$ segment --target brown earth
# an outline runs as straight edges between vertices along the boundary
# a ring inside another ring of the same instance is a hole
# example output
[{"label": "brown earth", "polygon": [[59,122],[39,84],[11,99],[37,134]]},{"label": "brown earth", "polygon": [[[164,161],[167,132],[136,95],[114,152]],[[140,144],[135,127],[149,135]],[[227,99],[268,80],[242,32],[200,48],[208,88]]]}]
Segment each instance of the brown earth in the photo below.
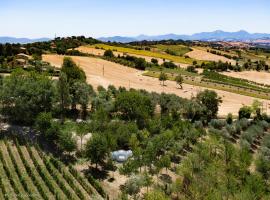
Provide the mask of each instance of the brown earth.
[{"label": "brown earth", "polygon": [[[142,75],[143,71],[141,71],[104,60],[96,58],[86,57],[81,57],[75,56],[71,58],[85,71],[87,78],[88,83],[94,86],[95,88],[100,85],[107,87],[111,84],[117,86],[115,87],[123,86],[127,88],[144,89],[150,92],[167,93],[173,93],[179,96],[186,98],[190,98],[196,95],[198,92],[208,88],[201,87],[185,84],[183,84],[183,90],[177,88],[176,83],[172,81],[166,81],[166,86],[162,86],[157,78],[147,77]],[[219,115],[223,116],[231,113],[237,115],[239,108],[245,105],[251,105],[255,98],[245,96],[224,91],[219,90],[215,90],[222,99],[223,101],[219,108]],[[61,67],[63,60],[63,56],[55,55],[44,55],[42,59],[48,62],[57,67]],[[262,100],[265,105],[270,108],[270,101]],[[104,76],[103,73],[103,67],[104,69]]]},{"label": "brown earth", "polygon": [[193,51],[191,51],[185,54],[186,55],[190,57],[191,58],[198,60],[213,61],[217,62],[219,61],[231,63],[233,65],[237,64],[236,63],[236,61],[229,59],[223,56],[216,55],[200,49],[194,48],[193,47]]}]

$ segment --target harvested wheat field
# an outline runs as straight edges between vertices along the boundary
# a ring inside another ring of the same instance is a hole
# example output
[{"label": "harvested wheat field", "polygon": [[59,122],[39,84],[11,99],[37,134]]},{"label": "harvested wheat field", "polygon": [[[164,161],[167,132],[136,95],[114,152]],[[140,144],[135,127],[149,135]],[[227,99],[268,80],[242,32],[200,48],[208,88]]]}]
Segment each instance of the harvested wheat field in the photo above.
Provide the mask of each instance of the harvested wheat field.
[{"label": "harvested wheat field", "polygon": [[[83,53],[87,53],[99,56],[102,56],[104,54],[105,50],[101,49],[97,49],[92,47],[86,46],[81,46],[75,49]],[[157,58],[146,56],[134,54],[126,53],[125,54],[126,55],[134,56],[140,58],[144,58],[147,62],[151,62],[151,60],[152,58],[157,59],[159,64],[163,64],[164,60],[160,58]],[[181,67],[181,68],[185,68],[189,65],[188,64],[180,63],[174,63],[177,65]],[[116,56],[120,55],[121,56],[125,55],[123,54],[125,53],[121,52],[113,51],[114,55]],[[168,61],[170,60],[165,60]]]},{"label": "harvested wheat field", "polygon": [[191,48],[194,50],[184,54],[190,57],[191,58],[198,60],[214,61],[217,62],[219,61],[231,63],[233,65],[237,64],[235,63],[237,62],[231,59],[226,58],[226,57],[213,54],[206,51],[195,48]]},{"label": "harvested wheat field", "polygon": [[[159,81],[155,78],[143,76],[141,71],[104,60],[96,58],[86,57],[73,56],[72,59],[85,71],[87,78],[88,83],[96,87],[100,85],[107,87],[111,84],[117,86],[115,87],[123,86],[127,88],[144,89],[151,92],[152,91],[160,93],[163,92],[169,93],[173,93],[177,95],[182,97],[189,98],[196,95],[200,91],[201,91],[207,88],[183,84],[183,90],[177,89],[175,82],[171,81],[166,81],[166,86],[161,86]],[[249,105],[253,102],[254,98],[232,93],[224,91],[216,90],[219,96],[222,97],[223,102],[219,109],[219,115],[224,116],[230,112],[236,115],[239,109],[243,105]],[[57,67],[60,67],[63,61],[63,56],[57,55],[44,55],[42,59],[48,62]],[[270,101],[262,100],[266,103],[270,105]],[[104,68],[104,77],[103,74],[103,66]]]},{"label": "harvested wheat field", "polygon": [[243,71],[241,72],[222,72],[222,74],[233,77],[238,78],[244,79],[252,81],[263,84],[267,84],[270,85],[270,73],[268,72],[249,71]]}]

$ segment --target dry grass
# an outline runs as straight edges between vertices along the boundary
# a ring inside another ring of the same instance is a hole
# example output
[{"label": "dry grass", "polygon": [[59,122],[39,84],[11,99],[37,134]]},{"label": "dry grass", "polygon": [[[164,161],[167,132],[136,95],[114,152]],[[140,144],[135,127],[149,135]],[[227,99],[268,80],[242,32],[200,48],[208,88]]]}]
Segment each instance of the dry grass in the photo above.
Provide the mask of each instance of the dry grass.
[{"label": "dry grass", "polygon": [[232,63],[230,64],[235,65],[236,63],[236,61],[229,59],[223,56],[216,55],[200,49],[194,48],[193,47],[193,51],[186,53],[185,55],[189,56],[191,58],[198,60],[214,61],[216,62],[220,61],[225,62]]},{"label": "dry grass", "polygon": [[[123,86],[127,88],[144,89],[150,92],[158,92],[173,93],[179,96],[186,98],[190,98],[195,95],[200,91],[208,88],[202,87],[194,86],[187,84],[183,84],[183,90],[177,89],[176,83],[172,81],[166,81],[166,85],[164,88],[157,79],[150,77],[143,76],[143,71],[141,71],[97,58],[83,57],[74,56],[73,59],[86,73],[88,83],[96,87],[100,85],[107,87],[111,84],[117,86],[115,87]],[[219,111],[219,115],[223,116],[228,114],[229,112],[235,115],[237,115],[240,108],[244,105],[251,105],[255,98],[219,90],[215,90],[222,99],[223,101],[220,106]],[[49,62],[54,65],[60,67],[63,61],[63,56],[55,55],[44,55],[43,58],[44,60]],[[269,105],[270,101],[262,100]],[[104,68],[104,77],[103,74],[103,66]]]},{"label": "dry grass", "polygon": [[[91,46],[81,46],[75,49],[80,51],[80,52],[92,54],[94,55],[101,56],[104,54],[105,50],[101,49],[97,49]],[[159,64],[163,64],[164,60],[160,58],[158,58],[147,56],[135,54],[129,53],[125,53],[126,56],[127,55],[134,56],[140,58],[144,58],[147,62],[151,62],[152,57],[153,58],[157,59]],[[181,63],[174,63],[176,64],[182,68],[186,68],[188,65],[189,64]],[[123,52],[113,51],[115,52],[113,52],[115,56],[119,56],[117,55],[123,56],[124,54]],[[164,61],[170,61],[168,60],[164,59],[166,60]]]}]

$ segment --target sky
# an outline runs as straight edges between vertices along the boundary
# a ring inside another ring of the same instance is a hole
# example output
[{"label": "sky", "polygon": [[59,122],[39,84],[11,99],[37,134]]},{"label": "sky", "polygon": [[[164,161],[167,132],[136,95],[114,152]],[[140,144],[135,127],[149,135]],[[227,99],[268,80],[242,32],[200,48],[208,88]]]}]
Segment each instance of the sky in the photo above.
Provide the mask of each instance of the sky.
[{"label": "sky", "polygon": [[92,37],[113,36],[119,35],[124,36],[136,36],[141,34],[152,35],[158,35],[171,33],[178,34],[190,34],[209,31],[220,30],[228,31],[232,32],[240,30],[245,30],[252,33],[270,33],[270,0],[0,0],[0,36],[24,37],[31,38],[62,36],[83,35]]}]

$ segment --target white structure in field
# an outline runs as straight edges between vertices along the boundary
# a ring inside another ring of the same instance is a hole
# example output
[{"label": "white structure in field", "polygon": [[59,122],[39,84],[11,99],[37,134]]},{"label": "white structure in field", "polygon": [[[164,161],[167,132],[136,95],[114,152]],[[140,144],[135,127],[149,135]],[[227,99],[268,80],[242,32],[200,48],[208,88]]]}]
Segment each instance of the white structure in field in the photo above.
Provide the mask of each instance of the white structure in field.
[{"label": "white structure in field", "polygon": [[131,150],[126,151],[124,150],[117,150],[119,151],[115,151],[111,153],[111,155],[112,159],[118,162],[124,162],[128,160],[128,158],[132,156],[133,154]]}]

